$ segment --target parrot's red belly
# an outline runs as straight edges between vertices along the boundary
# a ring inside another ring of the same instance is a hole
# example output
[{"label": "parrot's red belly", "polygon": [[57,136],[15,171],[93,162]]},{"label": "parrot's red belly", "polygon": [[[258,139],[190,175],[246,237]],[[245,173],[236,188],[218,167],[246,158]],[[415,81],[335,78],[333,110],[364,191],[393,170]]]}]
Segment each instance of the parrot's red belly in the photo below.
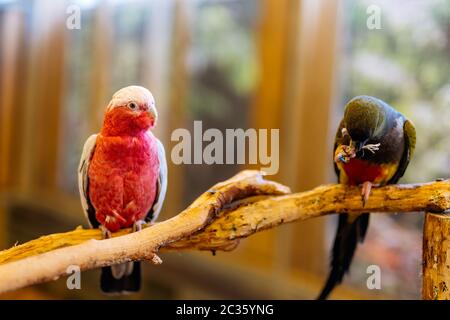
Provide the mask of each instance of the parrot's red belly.
[{"label": "parrot's red belly", "polygon": [[383,174],[385,171],[381,165],[373,164],[363,160],[354,158],[347,163],[342,166],[348,179],[348,184],[353,185],[359,185],[365,182],[377,182],[383,178]]},{"label": "parrot's red belly", "polygon": [[121,228],[130,227],[135,221],[144,219],[151,208],[155,200],[159,170],[158,151],[156,141],[144,133],[137,136],[111,137],[99,135],[88,173],[89,179],[89,194],[90,200],[96,211],[96,220],[110,231],[116,231]]}]

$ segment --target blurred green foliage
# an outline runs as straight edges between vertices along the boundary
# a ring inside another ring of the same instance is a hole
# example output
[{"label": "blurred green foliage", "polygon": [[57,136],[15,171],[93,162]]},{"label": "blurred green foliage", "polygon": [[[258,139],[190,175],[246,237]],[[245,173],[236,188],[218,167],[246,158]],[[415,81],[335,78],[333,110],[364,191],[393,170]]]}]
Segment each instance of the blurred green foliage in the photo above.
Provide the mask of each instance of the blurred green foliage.
[{"label": "blurred green foliage", "polygon": [[256,51],[253,26],[258,9],[257,2],[253,0],[248,1],[218,2],[198,0],[195,8],[192,43],[189,55],[189,64],[192,77],[189,107],[194,118],[209,117],[222,120],[236,108],[241,109],[247,107],[245,99],[251,92],[257,80],[258,62],[256,58]]},{"label": "blurred green foliage", "polygon": [[[347,0],[345,12],[349,14],[347,22],[349,31],[346,52],[347,57],[345,70],[348,70],[345,100],[360,94],[373,95],[389,103],[415,122],[417,132],[417,144],[416,153],[405,176],[404,182],[418,182],[450,177],[450,5],[449,0],[394,1],[373,0],[367,1]],[[368,14],[366,10],[371,5],[377,5],[381,11],[381,29],[370,30],[366,25]]]}]

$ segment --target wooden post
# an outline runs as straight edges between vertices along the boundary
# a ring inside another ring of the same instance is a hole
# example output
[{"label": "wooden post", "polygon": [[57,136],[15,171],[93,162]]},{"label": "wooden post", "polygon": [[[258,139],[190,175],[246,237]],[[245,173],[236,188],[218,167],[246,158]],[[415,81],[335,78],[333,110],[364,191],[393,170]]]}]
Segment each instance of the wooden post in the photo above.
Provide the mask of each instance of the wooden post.
[{"label": "wooden post", "polygon": [[423,282],[422,295],[424,300],[450,300],[450,214],[442,214],[426,213],[425,217],[423,237]]}]

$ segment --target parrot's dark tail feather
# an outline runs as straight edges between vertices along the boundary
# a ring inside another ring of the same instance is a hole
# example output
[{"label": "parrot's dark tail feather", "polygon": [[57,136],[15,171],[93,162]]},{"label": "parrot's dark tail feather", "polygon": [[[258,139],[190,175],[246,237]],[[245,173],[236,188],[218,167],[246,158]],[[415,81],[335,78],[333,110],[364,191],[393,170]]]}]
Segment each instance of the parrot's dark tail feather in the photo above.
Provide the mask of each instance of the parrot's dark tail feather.
[{"label": "parrot's dark tail feather", "polygon": [[141,286],[141,271],[140,262],[133,262],[133,267],[131,273],[125,274],[119,278],[114,277],[113,272],[111,267],[103,267],[101,273],[101,289],[104,293],[109,294],[125,294],[134,293],[139,291]]},{"label": "parrot's dark tail feather", "polygon": [[331,271],[324,287],[321,293],[317,299],[322,300],[326,299],[336,285],[340,284],[344,276],[348,271],[354,255],[358,242],[363,242],[366,234],[369,222],[369,213],[363,213],[352,221],[351,217],[347,214],[343,214],[339,215],[339,220],[338,227],[333,247],[332,254]]}]

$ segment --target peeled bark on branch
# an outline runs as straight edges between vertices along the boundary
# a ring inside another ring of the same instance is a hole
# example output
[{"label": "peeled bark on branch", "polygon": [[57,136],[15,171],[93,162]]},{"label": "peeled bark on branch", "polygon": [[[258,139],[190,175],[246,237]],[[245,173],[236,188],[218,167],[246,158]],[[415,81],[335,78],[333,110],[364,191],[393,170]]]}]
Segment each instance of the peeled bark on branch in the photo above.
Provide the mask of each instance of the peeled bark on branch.
[{"label": "peeled bark on branch", "polygon": [[87,230],[78,228],[70,232],[45,236],[7,250],[0,252],[0,292],[10,291],[26,286],[55,279],[66,274],[67,266],[76,265],[85,270],[133,260],[149,260],[156,263],[155,252],[169,250],[230,250],[236,247],[240,238],[246,237],[256,232],[274,227],[281,224],[335,213],[382,212],[410,212],[419,211],[442,212],[450,208],[450,180],[418,185],[396,185],[373,189],[370,199],[363,208],[359,188],[340,185],[321,186],[306,192],[290,194],[288,188],[277,183],[264,180],[260,172],[254,171],[244,171],[234,177],[213,187],[202,195],[185,210],[178,215],[166,221],[158,223],[139,232],[130,234],[130,230],[123,230],[111,239],[98,241],[102,237],[99,230]]}]

